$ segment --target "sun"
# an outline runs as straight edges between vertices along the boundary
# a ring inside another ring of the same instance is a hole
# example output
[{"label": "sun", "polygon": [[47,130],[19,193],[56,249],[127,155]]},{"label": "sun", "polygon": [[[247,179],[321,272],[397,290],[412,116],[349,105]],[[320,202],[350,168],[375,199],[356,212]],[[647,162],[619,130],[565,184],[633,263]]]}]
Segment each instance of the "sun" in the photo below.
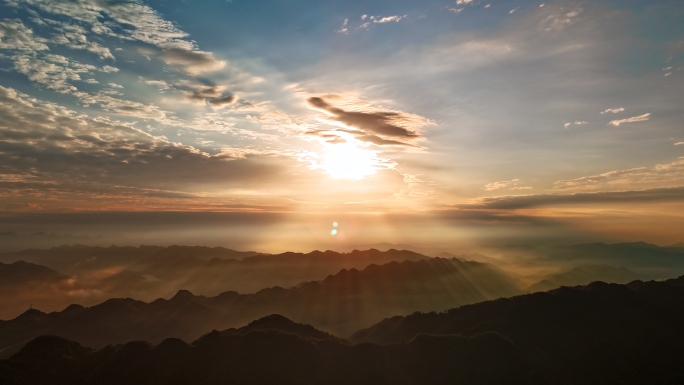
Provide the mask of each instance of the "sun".
[{"label": "sun", "polygon": [[333,144],[326,146],[326,151],[322,156],[322,162],[314,167],[323,170],[333,178],[338,179],[360,180],[379,171],[384,168],[382,159],[378,158],[377,151],[364,149],[353,143]]}]

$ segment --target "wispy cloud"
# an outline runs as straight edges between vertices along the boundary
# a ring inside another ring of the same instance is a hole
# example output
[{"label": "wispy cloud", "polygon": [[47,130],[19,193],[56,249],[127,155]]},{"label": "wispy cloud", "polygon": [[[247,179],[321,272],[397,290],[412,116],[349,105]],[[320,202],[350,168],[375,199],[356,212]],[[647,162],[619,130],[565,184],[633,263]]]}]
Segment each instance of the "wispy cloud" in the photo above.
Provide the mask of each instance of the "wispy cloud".
[{"label": "wispy cloud", "polygon": [[[354,98],[346,98],[341,95],[331,94],[320,96],[312,96],[307,99],[307,103],[314,109],[324,112],[326,116],[322,120],[342,127],[331,131],[351,135],[361,141],[378,145],[413,145],[413,142],[422,138],[419,130],[432,122],[420,116],[408,113],[377,108]],[[310,131],[310,135],[322,136],[328,130]],[[343,106],[335,106],[336,102]]]},{"label": "wispy cloud", "polygon": [[458,205],[457,207],[463,209],[492,210],[514,210],[541,207],[572,205],[602,204],[615,203],[660,202],[684,201],[684,186],[675,188],[670,188],[624,191],[563,194],[548,194],[513,196],[490,197],[478,199],[472,203]]},{"label": "wispy cloud", "polygon": [[618,120],[614,120],[609,123],[609,125],[618,126],[622,124],[629,123],[633,123],[638,122],[647,121],[650,119],[651,113],[646,113],[646,114],[634,117],[623,119]]},{"label": "wispy cloud", "polygon": [[193,50],[189,50],[182,48],[167,48],[160,56],[166,63],[178,66],[182,68],[189,73],[195,75],[207,72],[216,71],[225,67],[226,62],[224,61],[217,60],[212,53]]},{"label": "wispy cloud", "polygon": [[381,23],[398,22],[408,17],[408,15],[399,16],[401,15],[395,15],[393,16],[379,17],[371,16],[371,20],[375,23]]},{"label": "wispy cloud", "polygon": [[530,190],[534,188],[527,186],[519,186],[522,180],[518,179],[512,179],[514,180],[494,182],[485,185],[484,189],[487,191],[492,191],[505,188],[508,188],[512,190]]},{"label": "wispy cloud", "polygon": [[569,180],[563,180],[555,182],[554,188],[560,190],[589,190],[646,187],[668,187],[684,185],[684,157],[681,157],[671,163],[659,164],[653,167],[640,167],[611,171],[600,174],[582,177]]},{"label": "wispy cloud", "polygon": [[607,109],[607,110],[601,112],[601,114],[612,113],[614,114],[617,113],[625,111],[626,110],[622,107],[620,107],[618,108]]}]

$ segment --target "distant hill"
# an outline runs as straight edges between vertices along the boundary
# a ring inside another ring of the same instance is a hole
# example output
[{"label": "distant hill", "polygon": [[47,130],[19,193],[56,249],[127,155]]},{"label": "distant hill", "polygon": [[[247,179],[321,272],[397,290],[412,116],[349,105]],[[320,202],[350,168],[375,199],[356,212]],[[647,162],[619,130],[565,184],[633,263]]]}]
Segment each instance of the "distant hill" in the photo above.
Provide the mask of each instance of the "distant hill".
[{"label": "distant hill", "polygon": [[[227,384],[301,384],[324,385],[432,384],[436,385],[460,383],[473,385],[486,384],[537,384],[541,383],[515,346],[497,334],[486,334],[473,337],[451,336],[422,336],[406,344],[390,346],[366,344],[354,346],[345,341],[319,334],[313,337],[289,330],[311,329],[280,318],[276,323],[286,326],[284,331],[278,328],[264,329],[242,328],[232,332],[212,332],[189,344],[176,339],[168,339],[155,346],[145,342],[131,342],[94,351],[75,342],[52,336],[43,336],[32,341],[9,360],[0,361],[0,377],[4,385],[74,384],[91,385],[125,384],[129,385],[196,384],[210,385]],[[252,324],[259,325],[265,321],[259,320]]]},{"label": "distant hill", "polygon": [[446,309],[452,307],[521,293],[505,276],[483,264],[438,258],[418,261],[393,262],[382,265],[371,265],[362,270],[343,270],[320,281],[309,281],[289,289],[274,287],[249,294],[226,292],[214,297],[195,296],[190,291],[181,290],[170,300],[160,299],[148,303],[131,299],[111,299],[93,307],[71,306],[60,312],[23,315],[10,321],[0,321],[0,349],[23,344],[42,334],[54,334],[95,348],[135,340],[146,340],[156,344],[172,336],[189,342],[212,329],[227,329],[270,314],[278,313],[295,320],[305,322],[343,337],[394,314],[406,314],[418,310],[425,311]]},{"label": "distant hill", "polygon": [[36,307],[49,306],[56,301],[62,303],[75,300],[67,293],[74,288],[69,277],[46,267],[21,261],[8,264],[0,263],[0,314],[18,314],[26,310],[32,305]]},{"label": "distant hill", "polygon": [[618,268],[606,265],[583,265],[567,271],[550,275],[538,282],[530,286],[526,292],[533,292],[546,291],[558,288],[562,286],[571,286],[586,285],[595,281],[601,281],[611,283],[627,283],[638,279],[641,276],[624,267]]},{"label": "distant hill", "polygon": [[314,251],[306,254],[289,252],[275,255],[236,251],[223,248],[176,246],[165,247],[153,246],[127,247],[96,247],[76,245],[58,247],[45,250],[26,250],[21,252],[0,254],[0,261],[12,262],[21,260],[42,265],[69,275],[79,282],[102,294],[99,298],[84,298],[91,301],[115,297],[131,297],[148,301],[161,297],[168,297],[181,288],[203,295],[215,295],[227,291],[237,291],[243,293],[253,293],[266,287],[277,286],[290,287],[304,281],[317,280],[342,269],[363,268],[371,264],[383,264],[393,261],[416,261],[429,258],[420,254],[403,250],[391,250],[384,252],[372,249],[363,251],[355,250],[349,253],[339,253],[331,251]]},{"label": "distant hill", "polygon": [[96,245],[106,243],[108,239],[105,237],[92,237],[84,235],[55,234],[43,233],[18,234],[14,232],[0,232],[0,252],[14,252],[31,248],[48,248],[65,244],[89,244]]},{"label": "distant hill", "polygon": [[351,341],[391,344],[409,341],[424,333],[435,335],[474,335],[485,332],[497,333],[510,340],[536,368],[542,377],[555,379],[552,383],[588,384],[671,384],[684,382],[684,277],[663,282],[649,282],[635,281],[625,285],[596,282],[589,285],[571,288],[565,287],[547,292],[531,294],[465,306],[442,313],[416,313],[408,316],[389,318],[371,327],[357,332],[351,337]]},{"label": "distant hill", "polygon": [[684,274],[684,250],[670,247],[663,247],[642,242],[612,244],[600,243],[583,244],[568,246],[558,246],[547,249],[548,256],[539,260],[546,261],[551,264],[557,264],[565,262],[570,262],[576,264],[605,264],[615,266],[623,266],[632,270],[646,272],[655,278],[665,278],[677,275]]}]

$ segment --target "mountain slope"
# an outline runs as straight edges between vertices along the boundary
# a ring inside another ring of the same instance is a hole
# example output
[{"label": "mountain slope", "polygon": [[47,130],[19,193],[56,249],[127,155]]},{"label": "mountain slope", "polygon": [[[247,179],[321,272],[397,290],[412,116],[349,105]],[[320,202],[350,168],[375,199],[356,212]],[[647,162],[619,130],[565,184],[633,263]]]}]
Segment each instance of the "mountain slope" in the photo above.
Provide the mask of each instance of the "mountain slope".
[{"label": "mountain slope", "polygon": [[624,285],[596,282],[584,287],[565,287],[548,292],[531,294],[465,306],[442,313],[431,313],[389,318],[367,329],[358,331],[350,339],[355,342],[397,343],[410,340],[421,333],[440,335],[456,334],[471,335],[484,332],[496,332],[509,339],[546,375],[558,379],[560,383],[595,384],[650,384],[682,381],[684,356],[684,277],[664,282],[647,282],[637,281]]},{"label": "mountain slope", "polygon": [[27,310],[31,306],[37,307],[50,306],[56,301],[60,302],[73,301],[73,297],[68,294],[73,288],[72,282],[69,281],[69,277],[46,267],[21,261],[8,264],[0,263],[0,314],[17,314]]},{"label": "mountain slope", "polygon": [[563,286],[571,286],[586,285],[595,281],[601,281],[611,283],[626,283],[639,279],[639,275],[624,267],[617,268],[606,265],[582,265],[568,271],[550,275],[538,282],[530,286],[526,292],[531,292],[548,291]]}]

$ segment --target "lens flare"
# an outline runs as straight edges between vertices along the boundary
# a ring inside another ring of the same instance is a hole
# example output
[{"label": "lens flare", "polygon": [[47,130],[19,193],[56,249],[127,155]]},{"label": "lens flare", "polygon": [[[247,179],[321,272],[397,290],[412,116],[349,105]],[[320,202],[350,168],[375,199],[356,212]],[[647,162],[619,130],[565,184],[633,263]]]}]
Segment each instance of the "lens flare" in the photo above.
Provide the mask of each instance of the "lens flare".
[{"label": "lens flare", "polygon": [[333,227],[338,227],[338,222],[333,222]]},{"label": "lens flare", "polygon": [[334,228],[331,232],[331,236],[332,234],[333,236],[337,234],[339,232],[335,229]]}]

